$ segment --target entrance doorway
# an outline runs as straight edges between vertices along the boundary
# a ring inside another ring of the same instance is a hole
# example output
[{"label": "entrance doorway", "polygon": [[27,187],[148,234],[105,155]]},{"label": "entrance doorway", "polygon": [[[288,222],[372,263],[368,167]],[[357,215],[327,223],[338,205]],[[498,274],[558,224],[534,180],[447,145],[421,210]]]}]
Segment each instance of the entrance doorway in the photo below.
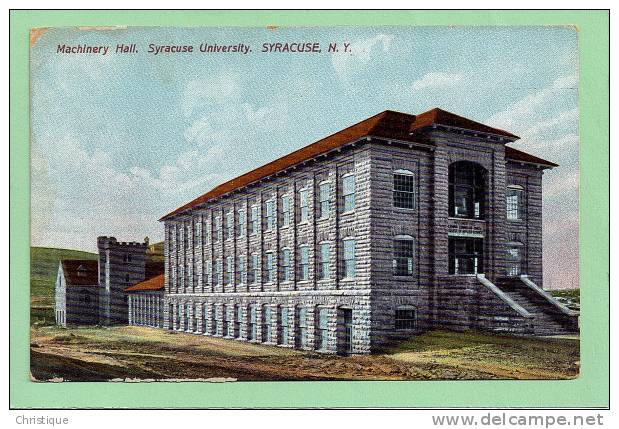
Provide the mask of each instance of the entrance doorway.
[{"label": "entrance doorway", "polygon": [[341,355],[350,355],[353,351],[353,330],[352,309],[348,308],[338,308],[337,321],[337,353]]}]

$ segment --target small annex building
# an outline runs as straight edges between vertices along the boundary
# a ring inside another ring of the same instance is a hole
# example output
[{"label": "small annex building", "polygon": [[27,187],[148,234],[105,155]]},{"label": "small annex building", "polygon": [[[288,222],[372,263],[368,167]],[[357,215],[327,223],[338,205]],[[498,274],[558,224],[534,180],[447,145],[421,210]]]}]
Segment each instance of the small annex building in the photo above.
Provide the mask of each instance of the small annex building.
[{"label": "small annex building", "polygon": [[125,289],[160,275],[164,272],[163,254],[158,250],[158,244],[150,245],[147,237],[143,242],[120,242],[114,237],[101,236],[97,238],[98,250],[98,260],[61,260],[59,266],[55,287],[55,314],[56,324],[60,326],[75,325],[113,325],[129,323],[129,297]]},{"label": "small annex building", "polygon": [[57,324],[61,326],[74,325],[98,324],[99,291],[98,270],[98,260],[60,260],[55,287],[55,316]]},{"label": "small annex building", "polygon": [[165,274],[160,274],[125,289],[128,297],[128,319],[129,325],[157,327],[163,327],[163,320],[162,316],[163,312],[164,293],[165,285]]}]

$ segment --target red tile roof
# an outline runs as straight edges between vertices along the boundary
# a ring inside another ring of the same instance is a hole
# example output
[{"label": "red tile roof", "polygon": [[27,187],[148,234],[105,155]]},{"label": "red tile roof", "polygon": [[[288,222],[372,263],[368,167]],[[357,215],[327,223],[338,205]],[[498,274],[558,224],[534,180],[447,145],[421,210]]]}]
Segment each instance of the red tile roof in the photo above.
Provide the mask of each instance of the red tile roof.
[{"label": "red tile roof", "polygon": [[449,126],[486,133],[498,135],[510,138],[511,139],[519,139],[519,137],[506,131],[488,126],[472,120],[438,108],[434,108],[426,112],[417,115],[410,127],[410,131],[413,132],[428,126],[439,125]]},{"label": "red tile roof", "polygon": [[530,163],[537,164],[550,167],[558,167],[558,164],[554,163],[532,155],[507,146],[505,148],[505,157],[510,160]]},{"label": "red tile roof", "polygon": [[125,287],[125,292],[144,291],[155,291],[164,289],[164,273],[156,276],[126,288]]},{"label": "red tile roof", "polygon": [[[490,127],[485,125],[443,110],[436,108],[429,111],[415,115],[387,110],[328,136],[322,139],[222,184],[162,217],[160,220],[165,220],[208,201],[255,182],[300,163],[304,162],[365,137],[372,136],[414,142],[418,140],[410,134],[420,131],[426,127],[434,125],[452,126],[460,128],[503,136],[511,140],[519,139],[518,137],[506,131]],[[556,165],[546,161],[538,163],[550,166]]]},{"label": "red tile roof", "polygon": [[68,286],[89,286],[98,287],[98,260],[63,260],[61,261],[66,282]]}]

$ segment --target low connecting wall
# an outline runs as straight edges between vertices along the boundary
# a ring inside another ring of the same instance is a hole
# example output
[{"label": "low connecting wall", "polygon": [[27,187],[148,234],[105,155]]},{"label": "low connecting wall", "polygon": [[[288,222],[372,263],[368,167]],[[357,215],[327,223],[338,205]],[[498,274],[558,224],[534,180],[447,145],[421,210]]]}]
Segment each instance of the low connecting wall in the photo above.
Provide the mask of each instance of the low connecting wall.
[{"label": "low connecting wall", "polygon": [[446,276],[440,278],[435,309],[434,327],[455,330],[462,330],[475,329],[518,334],[527,334],[533,331],[532,317],[525,311],[520,312],[501,297],[499,292],[494,291],[475,276]]}]

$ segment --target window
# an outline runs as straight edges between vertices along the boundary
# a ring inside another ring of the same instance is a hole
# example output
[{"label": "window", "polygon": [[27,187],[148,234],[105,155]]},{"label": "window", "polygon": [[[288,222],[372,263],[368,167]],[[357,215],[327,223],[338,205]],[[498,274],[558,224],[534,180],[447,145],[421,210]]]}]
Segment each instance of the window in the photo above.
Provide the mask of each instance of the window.
[{"label": "window", "polygon": [[506,193],[506,198],[507,220],[518,220],[522,218],[521,207],[522,207],[524,190],[522,187],[516,185],[508,186]]},{"label": "window", "polygon": [[343,176],[343,192],[344,206],[343,208],[344,212],[354,211],[355,207],[355,199],[356,185],[355,176],[351,174]]},{"label": "window", "polygon": [[266,283],[270,283],[274,282],[275,278],[275,270],[274,257],[273,253],[266,253]]},{"label": "window", "polygon": [[246,214],[245,210],[239,210],[238,212],[239,226],[238,236],[243,238],[246,234],[247,228],[247,223]]},{"label": "window", "polygon": [[279,317],[280,325],[279,323],[280,328],[279,337],[278,335],[279,344],[285,345],[289,345],[289,329],[288,324],[289,326],[288,315],[288,308],[280,306],[279,309],[280,314]]},{"label": "window", "polygon": [[262,308],[262,342],[272,342],[271,311],[271,307],[264,305]]},{"label": "window", "polygon": [[300,222],[307,222],[309,218],[309,192],[307,189],[303,189],[299,191],[300,209]]},{"label": "window", "polygon": [[226,258],[227,272],[227,284],[230,285],[234,283],[234,264],[233,257],[230,256]]},{"label": "window", "polygon": [[202,304],[201,309],[201,321],[202,333],[207,333],[207,304]]},{"label": "window", "polygon": [[284,196],[281,198],[282,210],[282,223],[283,227],[286,227],[290,225],[291,215],[291,201],[289,196]]},{"label": "window", "polygon": [[226,306],[222,304],[218,307],[218,311],[219,319],[222,323],[218,326],[222,329],[217,333],[222,336],[226,336],[227,332],[227,327],[226,310]]},{"label": "window", "polygon": [[330,247],[329,243],[321,243],[320,248],[319,256],[320,256],[318,267],[318,279],[321,280],[330,279],[330,266],[329,268],[330,260]]},{"label": "window", "polygon": [[234,328],[234,337],[236,338],[240,338],[241,334],[241,321],[243,318],[243,311],[241,306],[239,305],[235,305],[235,309]]},{"label": "window", "polygon": [[234,238],[234,212],[230,212],[226,214],[226,236],[225,234],[226,239],[231,240]]},{"label": "window", "polygon": [[248,330],[249,340],[256,340],[257,338],[257,311],[255,305],[250,305],[249,308],[249,323]]},{"label": "window", "polygon": [[246,284],[247,282],[247,263],[246,258],[243,254],[242,256],[239,256],[238,260],[240,279],[240,284]]},{"label": "window", "polygon": [[483,273],[483,240],[475,238],[449,238],[449,273],[457,275],[466,274],[474,274]]},{"label": "window", "polygon": [[257,254],[252,254],[251,257],[252,264],[251,269],[252,269],[251,274],[251,283],[255,283],[258,281],[259,277],[259,259]]},{"label": "window", "polygon": [[305,245],[299,247],[299,281],[305,281],[309,280],[309,247]]},{"label": "window", "polygon": [[402,307],[395,310],[395,330],[407,330],[416,329],[417,318],[417,314],[415,309],[411,307]]},{"label": "window", "polygon": [[456,217],[474,219],[483,219],[484,215],[485,183],[485,169],[477,164],[466,161],[452,163],[449,167],[449,216]]},{"label": "window", "polygon": [[321,183],[319,187],[319,208],[320,212],[319,217],[323,219],[329,218],[330,214],[330,194],[331,188],[330,183]]},{"label": "window", "polygon": [[216,263],[216,270],[215,275],[213,279],[213,283],[214,285],[218,285],[220,284],[220,280],[222,276],[222,260],[217,258]]},{"label": "window", "polygon": [[328,347],[328,309],[321,307],[316,307],[315,316],[315,326],[316,330],[315,345],[316,350],[326,350]]},{"label": "window", "polygon": [[215,239],[216,241],[220,241],[222,237],[221,238],[222,232],[222,221],[221,217],[216,217],[215,222]]},{"label": "window", "polygon": [[306,308],[299,306],[301,307],[297,307],[297,319],[296,323],[297,329],[297,336],[296,334],[297,346],[299,348],[303,348],[307,347],[307,312]]},{"label": "window", "polygon": [[275,227],[275,201],[267,201],[266,204],[266,227],[267,231],[272,231]]},{"label": "window", "polygon": [[523,243],[509,243],[507,248],[506,267],[506,272],[507,276],[511,276],[513,277],[522,275],[522,253]]},{"label": "window", "polygon": [[130,278],[129,274],[126,274],[125,277],[125,282],[128,283],[130,282]]},{"label": "window", "polygon": [[395,170],[393,180],[394,180],[393,197],[393,201],[394,207],[410,209],[415,209],[415,178],[413,172],[406,170]]},{"label": "window", "polygon": [[282,281],[285,282],[291,281],[291,254],[290,249],[283,249],[282,252]]},{"label": "window", "polygon": [[394,239],[393,246],[393,273],[397,276],[412,276],[414,269],[414,239],[410,236],[398,236]]},{"label": "window", "polygon": [[235,325],[234,316],[235,314],[233,305],[225,305],[225,324],[227,328],[224,332],[225,335],[229,337],[235,337]]},{"label": "window", "polygon": [[250,222],[251,230],[251,234],[257,234],[258,232],[258,207],[256,206],[252,206],[251,209],[251,215]]},{"label": "window", "polygon": [[355,239],[347,239],[343,241],[343,277],[346,279],[353,279],[355,276]]},{"label": "window", "polygon": [[211,263],[210,261],[206,261],[206,281],[208,286],[210,286],[212,283],[212,268]]}]

